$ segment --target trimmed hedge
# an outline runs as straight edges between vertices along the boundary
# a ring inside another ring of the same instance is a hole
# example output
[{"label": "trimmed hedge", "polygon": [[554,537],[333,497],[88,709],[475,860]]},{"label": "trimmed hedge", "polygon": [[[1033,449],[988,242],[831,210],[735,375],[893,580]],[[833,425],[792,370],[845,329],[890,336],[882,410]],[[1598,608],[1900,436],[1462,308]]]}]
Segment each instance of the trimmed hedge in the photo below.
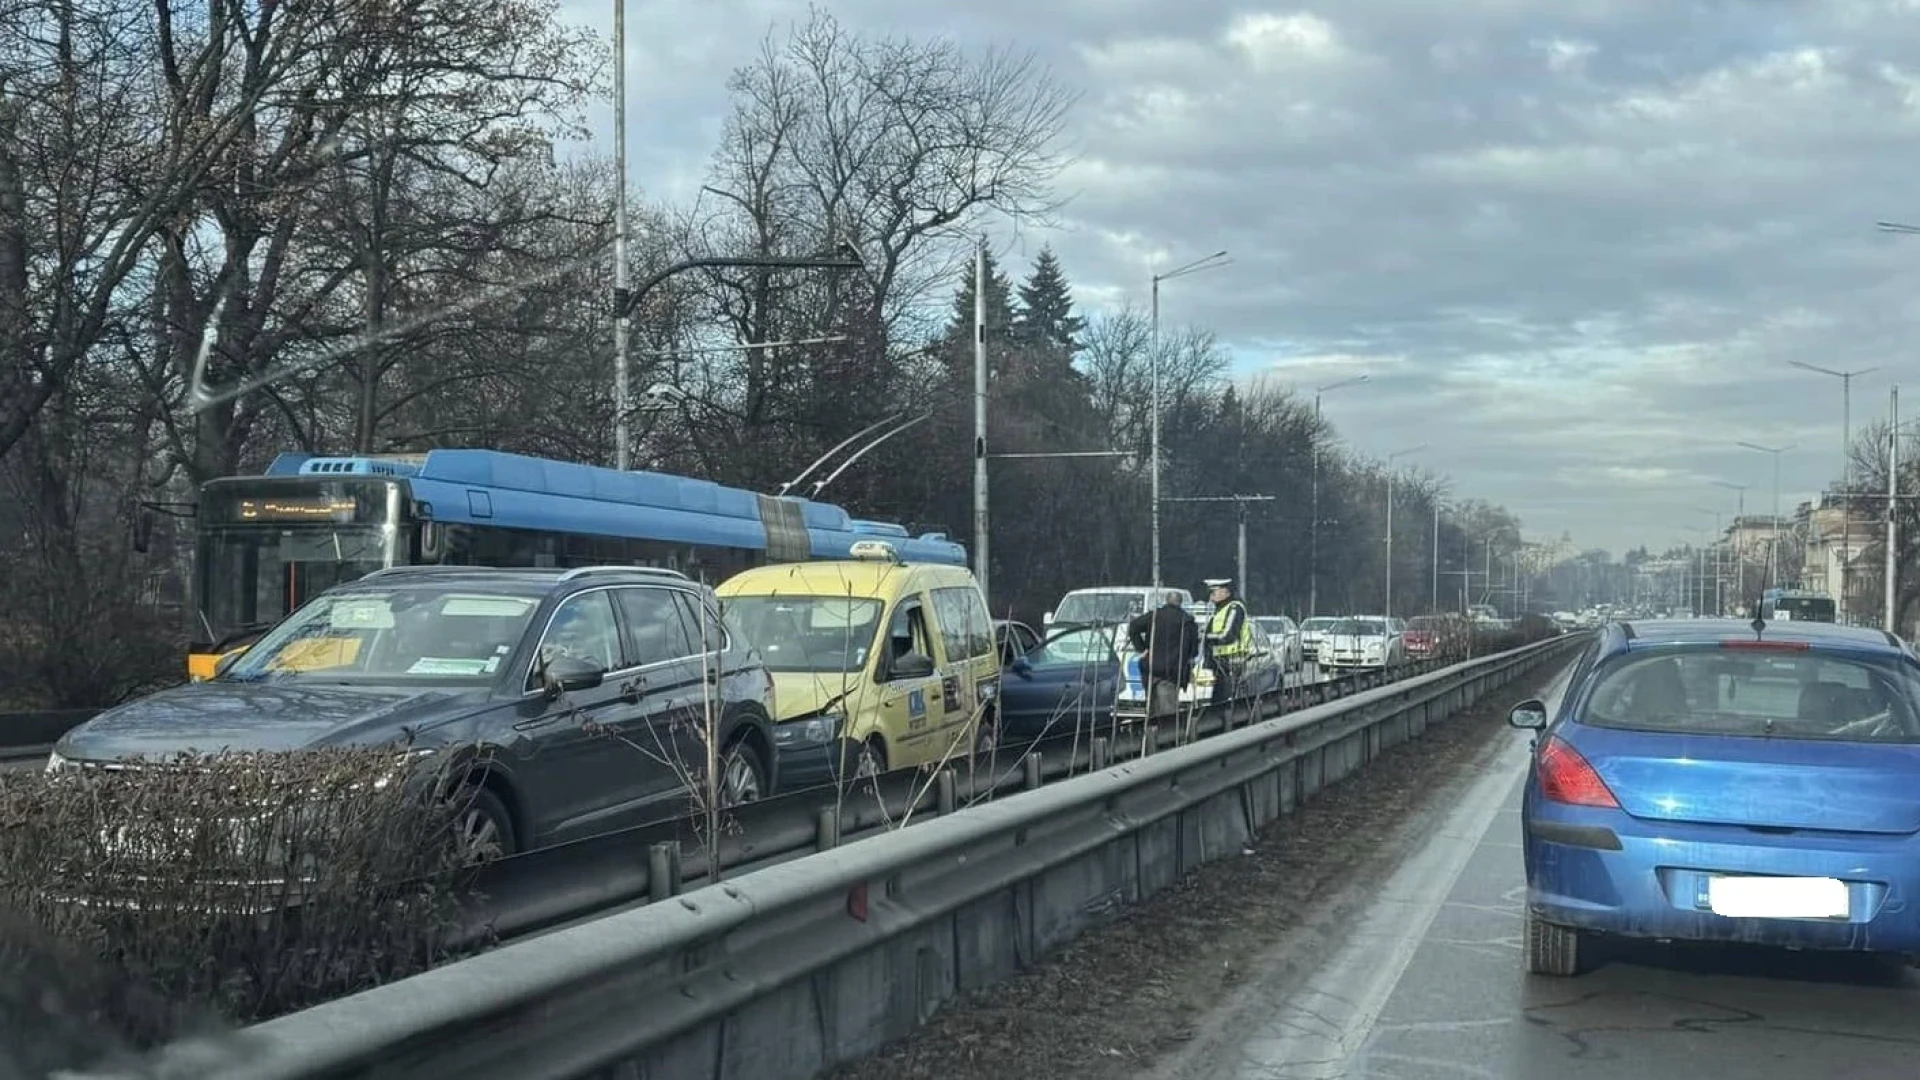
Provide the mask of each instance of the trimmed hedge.
[{"label": "trimmed hedge", "polygon": [[194,1016],[213,1014],[235,1023],[250,1023],[423,970],[445,957],[466,877],[453,826],[461,810],[435,782],[402,783],[398,753],[392,747],[183,757],[139,768],[0,774],[0,909],[18,925],[0,925],[0,948],[12,966],[11,941],[28,942],[41,963],[57,952],[108,982],[83,997],[93,1024],[133,1048],[175,1037]]}]

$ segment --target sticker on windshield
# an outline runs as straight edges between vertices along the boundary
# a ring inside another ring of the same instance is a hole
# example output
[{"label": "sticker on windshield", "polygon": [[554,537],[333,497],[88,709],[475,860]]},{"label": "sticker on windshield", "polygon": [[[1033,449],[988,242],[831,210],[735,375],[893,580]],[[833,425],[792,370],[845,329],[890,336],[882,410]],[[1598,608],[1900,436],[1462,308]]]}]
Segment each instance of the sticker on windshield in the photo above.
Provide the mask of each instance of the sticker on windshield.
[{"label": "sticker on windshield", "polygon": [[373,599],[343,599],[336,602],[329,613],[328,620],[333,628],[369,629],[391,629],[394,625],[394,616],[386,598]]},{"label": "sticker on windshield", "polygon": [[487,674],[497,668],[497,659],[479,659],[422,657],[407,669],[408,675],[470,676]]}]

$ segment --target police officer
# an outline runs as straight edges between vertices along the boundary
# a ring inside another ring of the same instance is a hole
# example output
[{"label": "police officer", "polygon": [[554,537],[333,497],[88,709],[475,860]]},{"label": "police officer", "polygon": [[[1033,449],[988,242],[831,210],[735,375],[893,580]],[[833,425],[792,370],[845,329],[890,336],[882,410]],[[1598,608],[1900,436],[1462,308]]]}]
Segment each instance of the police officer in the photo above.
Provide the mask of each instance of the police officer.
[{"label": "police officer", "polygon": [[1205,580],[1214,610],[1208,621],[1204,639],[1207,647],[1208,663],[1214,674],[1215,684],[1214,704],[1228,704],[1240,695],[1246,661],[1253,649],[1253,628],[1244,604],[1233,595],[1231,578]]}]

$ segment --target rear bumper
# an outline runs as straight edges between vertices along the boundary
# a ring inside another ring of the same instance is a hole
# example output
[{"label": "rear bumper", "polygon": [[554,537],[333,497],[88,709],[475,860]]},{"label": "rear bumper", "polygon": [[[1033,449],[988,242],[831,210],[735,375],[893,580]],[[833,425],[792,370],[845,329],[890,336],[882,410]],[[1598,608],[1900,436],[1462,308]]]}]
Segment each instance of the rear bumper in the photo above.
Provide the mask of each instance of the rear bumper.
[{"label": "rear bumper", "polygon": [[[1920,838],[1893,835],[1763,834],[1735,827],[1643,822],[1619,811],[1541,805],[1524,823],[1529,909],[1546,922],[1609,935],[1716,943],[1741,943],[1805,949],[1920,954]],[[1836,878],[1846,884],[1848,916],[1829,919],[1730,917],[1714,913],[1708,902],[1708,882],[1717,875],[1741,875]]]}]

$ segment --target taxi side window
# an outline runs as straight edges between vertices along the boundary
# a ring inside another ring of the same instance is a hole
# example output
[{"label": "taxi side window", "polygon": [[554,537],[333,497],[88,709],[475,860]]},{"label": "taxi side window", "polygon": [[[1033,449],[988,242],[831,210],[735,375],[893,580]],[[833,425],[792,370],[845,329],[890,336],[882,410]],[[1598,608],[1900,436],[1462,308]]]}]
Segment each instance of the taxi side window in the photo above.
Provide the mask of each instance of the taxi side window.
[{"label": "taxi side window", "polygon": [[889,631],[891,659],[896,660],[912,652],[931,659],[934,655],[923,608],[918,599],[908,599],[901,602],[895,609]]}]

